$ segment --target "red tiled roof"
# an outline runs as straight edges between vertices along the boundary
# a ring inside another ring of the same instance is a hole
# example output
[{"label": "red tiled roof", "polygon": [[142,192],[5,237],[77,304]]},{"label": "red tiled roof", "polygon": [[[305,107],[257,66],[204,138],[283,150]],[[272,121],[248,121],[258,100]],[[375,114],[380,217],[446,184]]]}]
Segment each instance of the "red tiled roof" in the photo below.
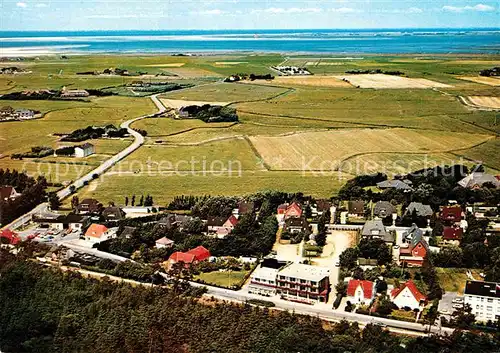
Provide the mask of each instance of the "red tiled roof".
[{"label": "red tiled roof", "polygon": [[10,244],[15,245],[20,241],[18,234],[9,229],[5,229],[0,232],[0,238],[5,238],[9,240]]},{"label": "red tiled roof", "polygon": [[202,246],[199,246],[195,248],[190,250],[185,254],[188,254],[193,255],[197,261],[203,261],[207,259],[211,256],[210,251]]},{"label": "red tiled roof", "polygon": [[85,234],[86,237],[90,237],[99,238],[109,229],[105,226],[100,224],[92,224],[87,230]]},{"label": "red tiled roof", "polygon": [[172,261],[176,263],[181,262],[189,264],[193,262],[195,260],[195,256],[192,254],[181,252],[175,252],[169,257],[169,261]]},{"label": "red tiled roof", "polygon": [[348,296],[354,296],[355,292],[359,285],[361,285],[365,299],[369,299],[372,298],[373,286],[373,282],[366,280],[359,280],[351,279],[348,284],[347,293]]},{"label": "red tiled roof", "polygon": [[463,229],[459,227],[445,227],[443,233],[443,238],[446,240],[460,240],[462,237],[463,233]]},{"label": "red tiled roof", "polygon": [[227,219],[226,223],[230,222],[228,223],[234,227],[238,222],[238,219],[233,215],[232,215]]},{"label": "red tiled roof", "polygon": [[421,293],[417,288],[415,284],[412,280],[408,280],[408,281],[398,288],[394,288],[391,292],[391,296],[393,299],[397,297],[403,290],[406,286],[408,288],[416,300],[420,302],[422,300],[426,300],[426,296]]}]

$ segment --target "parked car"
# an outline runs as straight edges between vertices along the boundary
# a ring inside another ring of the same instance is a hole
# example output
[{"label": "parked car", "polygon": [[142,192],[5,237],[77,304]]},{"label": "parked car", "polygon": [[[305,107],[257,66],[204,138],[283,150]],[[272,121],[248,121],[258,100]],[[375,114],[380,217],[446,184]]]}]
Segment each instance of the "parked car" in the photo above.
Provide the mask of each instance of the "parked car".
[{"label": "parked car", "polygon": [[458,309],[459,309],[463,308],[463,304],[455,303],[454,305],[453,303],[453,308]]},{"label": "parked car", "polygon": [[462,304],[464,302],[464,298],[462,297],[457,297],[453,299],[452,302],[453,303],[457,303]]}]

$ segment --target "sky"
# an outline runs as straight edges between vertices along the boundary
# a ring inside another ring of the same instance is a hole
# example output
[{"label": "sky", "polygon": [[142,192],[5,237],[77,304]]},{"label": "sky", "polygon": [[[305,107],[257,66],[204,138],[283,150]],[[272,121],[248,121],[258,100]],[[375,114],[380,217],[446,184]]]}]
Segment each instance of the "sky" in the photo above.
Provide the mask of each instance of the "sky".
[{"label": "sky", "polygon": [[316,29],[401,28],[500,27],[500,0],[310,0],[182,0],[9,0],[0,0],[0,30],[115,30],[138,29],[144,30],[205,29]]}]

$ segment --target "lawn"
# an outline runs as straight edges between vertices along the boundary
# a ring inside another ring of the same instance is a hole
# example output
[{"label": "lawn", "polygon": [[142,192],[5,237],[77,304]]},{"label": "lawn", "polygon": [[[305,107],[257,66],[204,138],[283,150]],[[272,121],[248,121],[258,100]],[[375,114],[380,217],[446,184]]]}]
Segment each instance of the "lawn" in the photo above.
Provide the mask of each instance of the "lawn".
[{"label": "lawn", "polygon": [[194,276],[194,280],[203,280],[205,283],[223,287],[230,288],[235,285],[239,285],[245,278],[249,271],[228,271],[224,272],[214,271],[212,272],[201,273],[198,275]]},{"label": "lawn", "polygon": [[496,138],[490,140],[485,143],[467,150],[456,152],[457,155],[462,156],[471,160],[472,161],[482,161],[486,167],[499,171],[500,169],[500,138]]},{"label": "lawn", "polygon": [[[449,268],[436,268],[437,275],[441,286],[444,290],[448,292],[452,292],[463,293],[465,287],[466,281],[468,278],[466,274],[467,269]],[[480,271],[476,270],[471,270],[472,274],[475,279],[480,280]]]}]

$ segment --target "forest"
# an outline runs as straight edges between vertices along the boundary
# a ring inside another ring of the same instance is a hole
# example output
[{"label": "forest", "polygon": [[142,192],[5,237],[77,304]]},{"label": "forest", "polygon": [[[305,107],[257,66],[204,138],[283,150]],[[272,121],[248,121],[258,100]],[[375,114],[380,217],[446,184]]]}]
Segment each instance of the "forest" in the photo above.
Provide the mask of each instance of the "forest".
[{"label": "forest", "polygon": [[243,304],[218,302],[207,296],[201,300],[184,289],[157,287],[135,286],[103,280],[84,278],[78,273],[49,268],[25,260],[22,252],[15,256],[2,249],[0,253],[0,351],[5,352],[100,352],[167,352],[213,353],[222,352],[243,353],[256,352],[260,353],[313,352],[317,353],[372,352],[491,352],[500,350],[498,334],[479,334],[463,331],[456,331],[451,336],[439,337],[435,336],[414,338],[393,335],[379,326],[369,324],[362,330],[357,324],[344,321],[337,323],[326,323],[317,318]]}]

